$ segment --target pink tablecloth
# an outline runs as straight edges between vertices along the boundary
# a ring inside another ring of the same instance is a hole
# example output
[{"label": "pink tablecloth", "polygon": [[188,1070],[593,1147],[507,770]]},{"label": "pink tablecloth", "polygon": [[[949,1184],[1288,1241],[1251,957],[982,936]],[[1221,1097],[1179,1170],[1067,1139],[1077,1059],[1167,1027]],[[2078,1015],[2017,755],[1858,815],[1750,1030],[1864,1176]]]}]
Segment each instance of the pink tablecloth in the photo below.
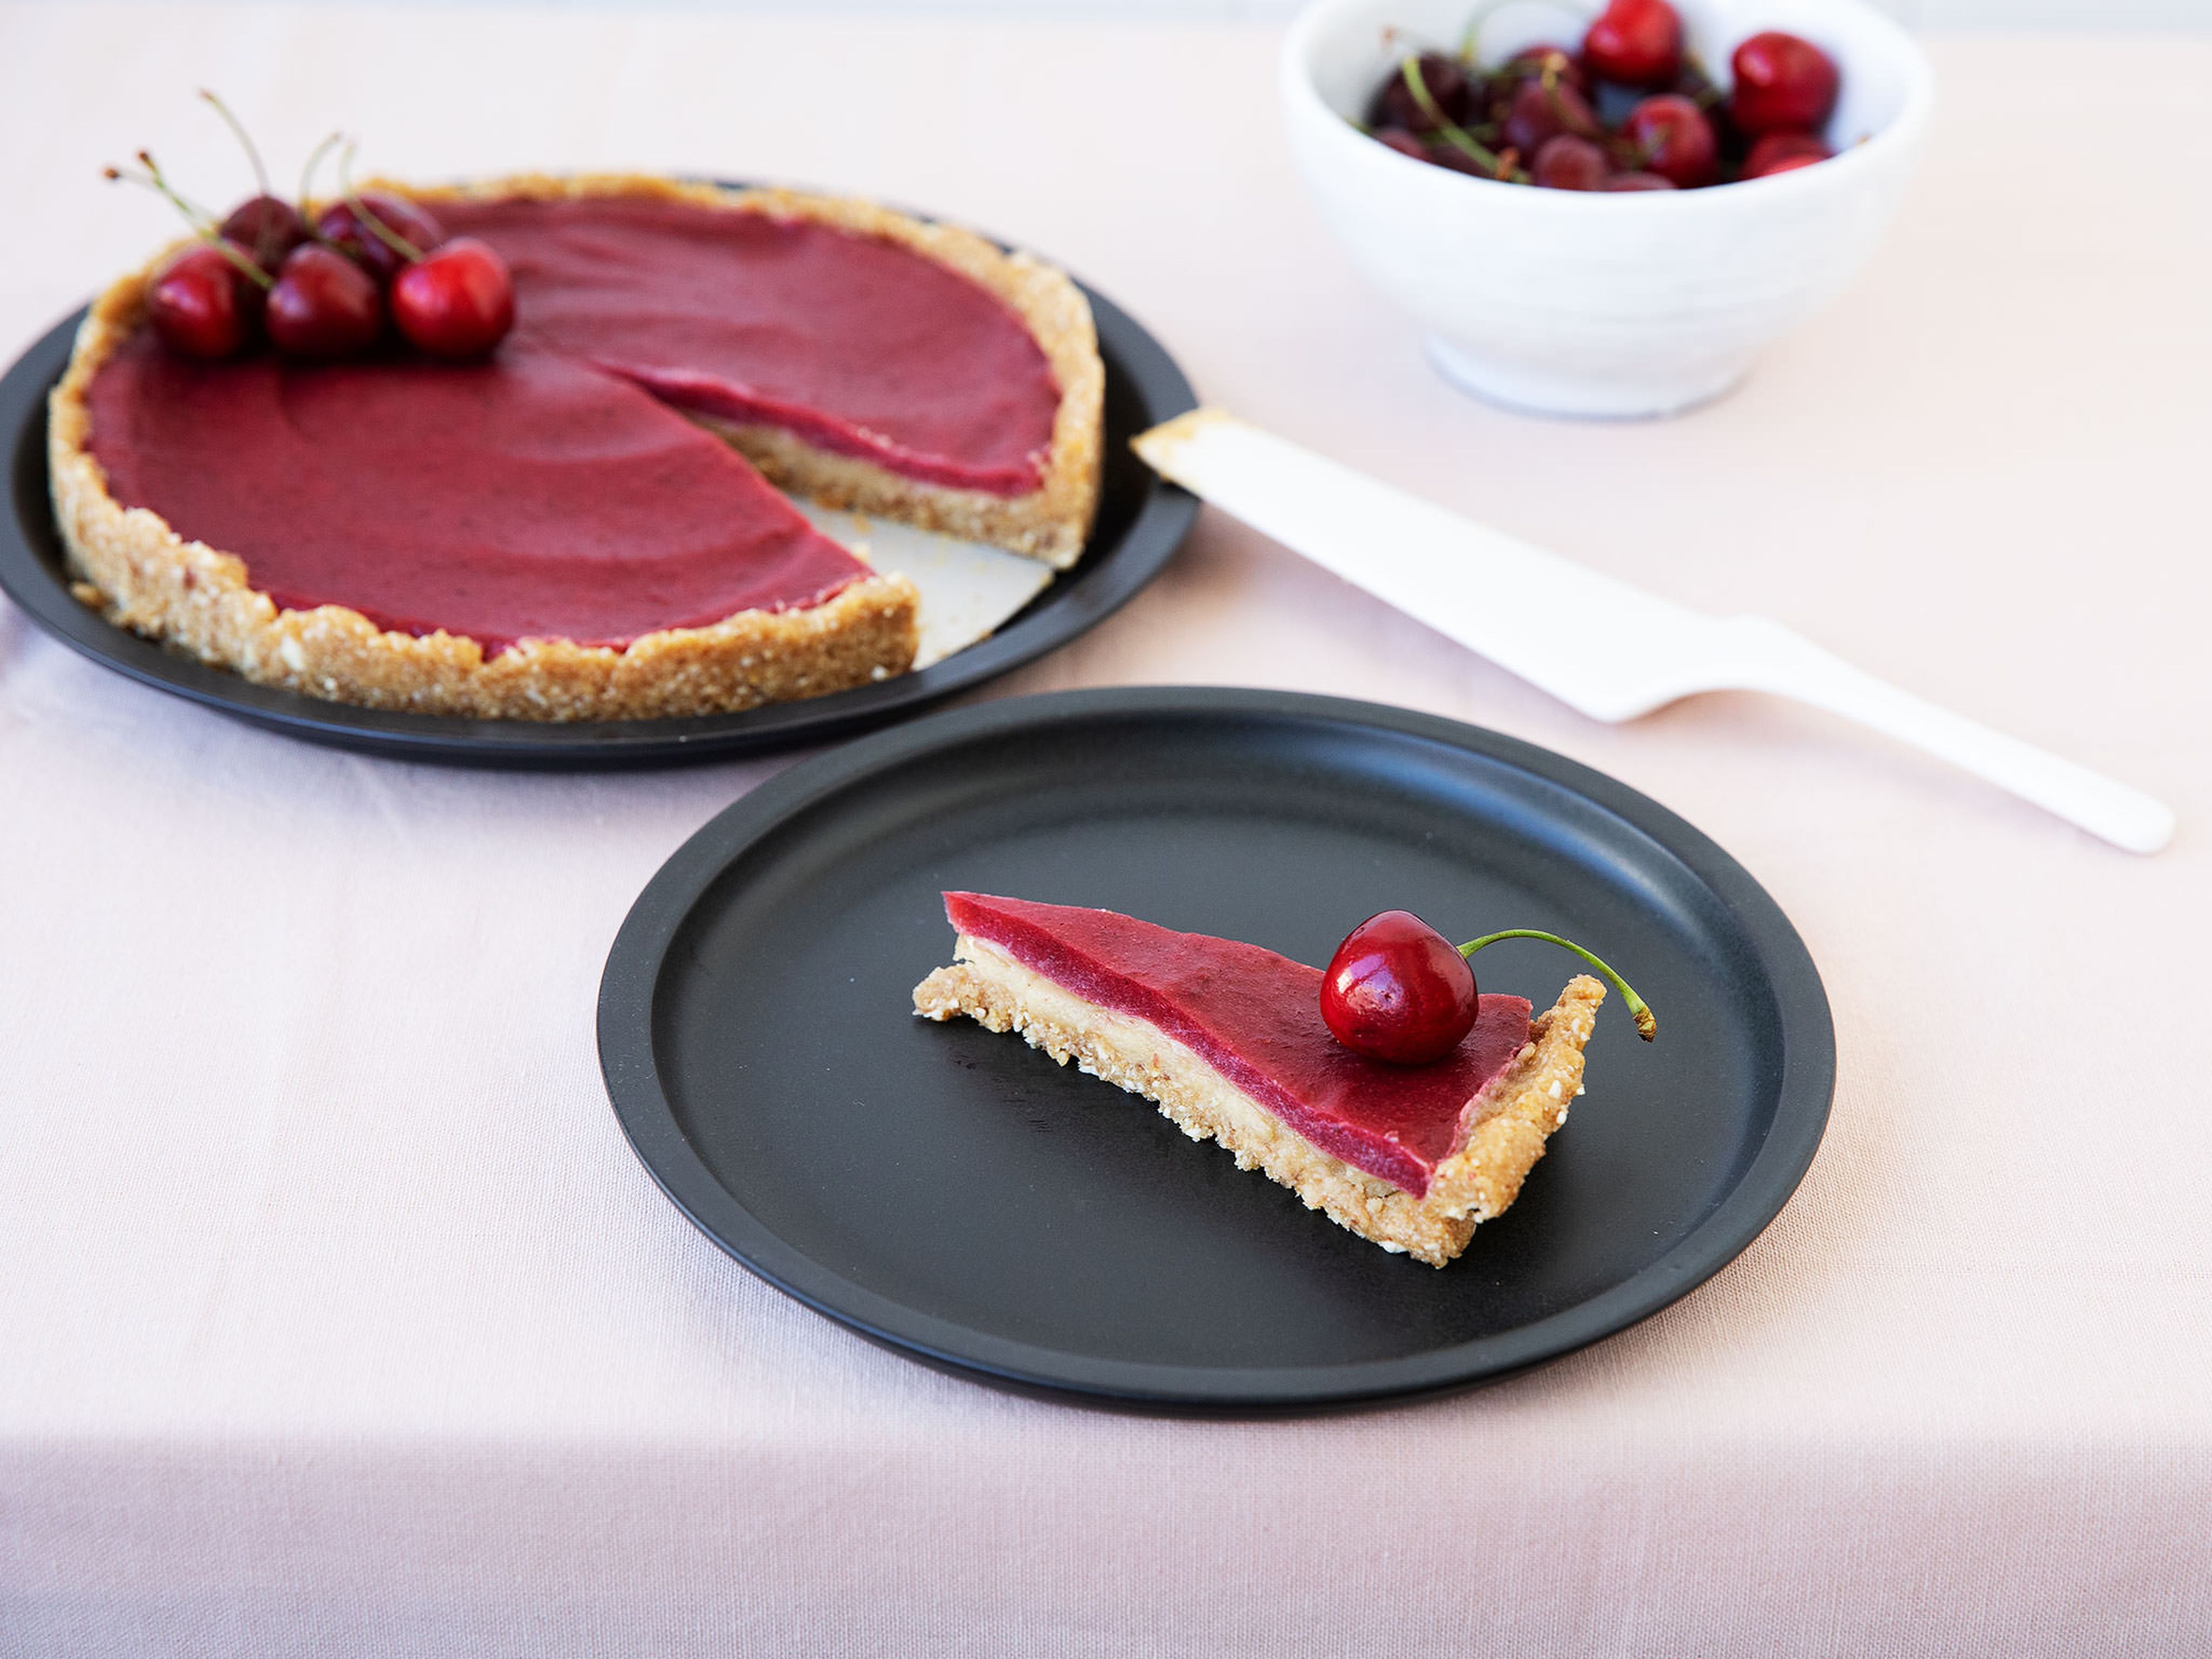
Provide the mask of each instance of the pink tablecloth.
[{"label": "pink tablecloth", "polygon": [[[2199,957],[2212,900],[2212,602],[2201,486],[2212,374],[2201,109],[2212,43],[1972,37],[1937,42],[1943,100],[1926,167],[1887,247],[1850,295],[1723,403],[1670,424],[1586,427],[1513,418],[1448,392],[1319,230],[1277,143],[1268,32],[1192,27],[727,21],[687,11],[626,15],[167,7],[0,11],[0,212],[17,234],[0,272],[0,336],[24,340],[166,231],[156,204],[99,188],[94,169],[147,142],[212,197],[244,180],[191,89],[218,83],[285,164],[334,121],[365,134],[367,162],[404,175],[625,162],[832,182],[987,224],[1059,256],[1158,328],[1214,400],[1389,478],[1698,606],[1765,611],[1899,683],[2164,793],[2185,818],[2170,853],[2130,860],[1936,764],[1806,711],[1748,696],[1708,697],[1621,730],[1597,727],[1244,532],[1211,518],[1163,580],[1085,641],[993,690],[1193,679],[1346,692],[1466,717],[1565,750],[1657,796],[1740,855],[1797,921],[1834,1000],[1842,1076],[1828,1140],[1796,1201],[1743,1258],[1690,1298],[1620,1338],[1479,1395],[1350,1418],[1238,1426],[1117,1418],[1003,1397],[875,1351],[750,1279],[664,1201],[617,1131],[592,1054],[595,979],[625,908],[665,855],[773,763],[591,778],[480,775],[350,758],[246,730],[88,665],[0,605],[0,1651],[9,1653],[842,1653],[2157,1654],[2202,1649],[2210,1629],[2212,1054]],[[2081,135],[2130,133],[2125,167]]]}]

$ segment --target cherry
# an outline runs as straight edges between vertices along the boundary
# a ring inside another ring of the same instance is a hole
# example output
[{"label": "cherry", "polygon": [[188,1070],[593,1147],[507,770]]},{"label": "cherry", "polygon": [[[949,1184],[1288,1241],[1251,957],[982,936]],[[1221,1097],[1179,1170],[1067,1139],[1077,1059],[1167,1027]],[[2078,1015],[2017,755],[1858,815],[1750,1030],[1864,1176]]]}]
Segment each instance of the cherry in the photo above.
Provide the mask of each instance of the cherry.
[{"label": "cherry", "polygon": [[1778,31],[1753,34],[1737,46],[1732,58],[1734,87],[1729,106],[1731,117],[1739,130],[1750,136],[1785,131],[1808,132],[1823,126],[1835,109],[1840,80],[1835,64],[1820,47],[1797,36]]},{"label": "cherry", "polygon": [[390,288],[390,305],[394,322],[410,342],[433,356],[454,359],[477,357],[489,353],[511,329],[516,313],[512,280],[505,262],[488,244],[465,235],[446,242],[424,258],[403,268]]},{"label": "cherry", "polygon": [[1492,944],[1508,939],[1534,939],[1559,945],[1582,957],[1616,987],[1644,1041],[1656,1037],[1656,1018],[1642,999],[1613,969],[1579,945],[1552,933],[1521,929],[1502,931],[1456,947],[1412,912],[1389,909],[1363,921],[1340,945],[1324,973],[1320,1000],[1323,1020],[1339,1043],[1370,1058],[1407,1066],[1431,1063],[1450,1053],[1474,1027],[1480,1006],[1477,984],[1468,958]]},{"label": "cherry", "polygon": [[1583,58],[1589,70],[1602,79],[1632,87],[1659,87],[1669,82],[1680,70],[1684,58],[1682,22],[1679,14],[1667,0],[1612,0],[1589,27],[1583,44]]},{"label": "cherry", "polygon": [[362,267],[337,251],[317,242],[296,248],[285,260],[267,300],[266,328],[272,342],[285,353],[307,358],[335,358],[357,355],[374,345],[383,331],[385,307],[376,282]]},{"label": "cherry", "polygon": [[1522,82],[1514,91],[1503,125],[1504,142],[1524,155],[1534,155],[1558,135],[1567,134],[1587,139],[1596,139],[1602,131],[1587,100],[1572,85],[1561,81],[1547,86],[1539,79]]},{"label": "cherry", "polygon": [[1583,67],[1568,49],[1554,45],[1543,44],[1527,47],[1512,55],[1500,68],[1500,75],[1517,79],[1538,79],[1548,72],[1556,82],[1569,84],[1587,97],[1591,87]]},{"label": "cherry", "polygon": [[1353,929],[1334,952],[1325,973],[1321,996],[1322,1016],[1338,1042],[1372,1058],[1405,1065],[1427,1064],[1450,1052],[1473,1027],[1479,1007],[1477,985],[1471,968],[1448,939],[1410,912],[1389,909],[1370,918]]},{"label": "cherry", "polygon": [[1374,131],[1371,136],[1383,145],[1414,160],[1425,161],[1430,159],[1426,147],[1422,140],[1411,132],[1401,128],[1382,127]]},{"label": "cherry", "polygon": [[1594,191],[1604,189],[1610,167],[1602,149],[1589,139],[1569,133],[1561,133],[1547,140],[1537,153],[1531,169],[1534,184],[1540,186],[1563,190]]},{"label": "cherry", "polygon": [[183,251],[162,266],[148,286],[145,301],[149,321],[165,345],[184,355],[211,360],[231,356],[241,349],[254,333],[263,296],[259,286],[246,276],[228,252],[204,242]]},{"label": "cherry", "polygon": [[1769,132],[1759,137],[1752,146],[1743,165],[1740,177],[1747,179],[1802,167],[1829,158],[1835,153],[1824,140],[1814,134],[1797,132]]},{"label": "cherry", "polygon": [[368,191],[352,198],[370,213],[388,234],[408,245],[414,253],[404,253],[363,224],[351,202],[340,200],[324,209],[316,220],[315,233],[371,273],[381,283],[388,283],[412,256],[428,253],[447,240],[441,225],[421,206],[388,191]]},{"label": "cherry", "polygon": [[1711,183],[1717,173],[1717,140],[1711,123],[1692,100],[1679,94],[1663,94],[1642,100],[1630,113],[1622,128],[1621,137],[1635,153],[1642,170],[1662,175],[1680,188],[1691,188]]},{"label": "cherry", "polygon": [[[1372,113],[1374,125],[1403,129],[1419,136],[1437,132],[1443,121],[1463,123],[1472,103],[1470,86],[1462,66],[1454,58],[1431,52],[1401,61],[1399,70],[1380,88]],[[1410,82],[1417,76],[1425,100]]]},{"label": "cherry", "polygon": [[1652,191],[1670,191],[1677,188],[1673,180],[1654,173],[1638,170],[1613,173],[1606,179],[1601,188],[1607,191],[1629,192]]},{"label": "cherry", "polygon": [[218,234],[244,249],[264,271],[274,271],[295,248],[311,239],[307,226],[296,209],[279,197],[264,193],[242,202],[223,220]]}]

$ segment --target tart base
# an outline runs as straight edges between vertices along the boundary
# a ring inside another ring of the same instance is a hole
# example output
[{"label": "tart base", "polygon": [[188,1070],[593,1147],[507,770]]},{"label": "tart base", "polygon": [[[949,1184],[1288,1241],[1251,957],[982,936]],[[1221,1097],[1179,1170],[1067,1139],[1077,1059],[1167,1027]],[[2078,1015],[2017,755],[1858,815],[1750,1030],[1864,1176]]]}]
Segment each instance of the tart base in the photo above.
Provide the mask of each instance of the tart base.
[{"label": "tart base", "polygon": [[1015,1031],[1054,1058],[1151,1100],[1191,1139],[1217,1140],[1246,1169],[1257,1169],[1343,1226],[1381,1246],[1441,1267],[1464,1250],[1476,1226],[1508,1209],[1582,1088],[1584,1048],[1606,988],[1588,975],[1570,981],[1555,1005],[1533,1020],[1531,1041],[1466,1110],[1463,1146],[1438,1168],[1426,1194],[1419,1197],[1316,1147],[1254,1102],[1189,1048],[1147,1021],[1103,1009],[1077,997],[990,943],[962,934],[952,965],[934,970],[913,993],[916,1013],[939,1022],[963,1014],[996,1032]]}]

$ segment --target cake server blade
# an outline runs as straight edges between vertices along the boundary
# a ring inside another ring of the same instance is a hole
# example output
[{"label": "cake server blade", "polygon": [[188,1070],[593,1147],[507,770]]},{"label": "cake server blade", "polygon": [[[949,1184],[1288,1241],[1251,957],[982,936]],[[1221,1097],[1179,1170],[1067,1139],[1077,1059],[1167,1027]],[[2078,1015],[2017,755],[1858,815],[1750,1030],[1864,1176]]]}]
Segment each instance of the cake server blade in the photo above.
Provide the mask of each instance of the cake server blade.
[{"label": "cake server blade", "polygon": [[1153,469],[1206,501],[1598,720],[1622,722],[1697,692],[1743,689],[1793,698],[1855,720],[1947,760],[2128,851],[2154,854],[2169,842],[2176,825],[2172,810],[2147,793],[1919,698],[1856,668],[1769,617],[1709,617],[1476,523],[1212,409],[1200,409],[1137,436],[1133,447]]}]

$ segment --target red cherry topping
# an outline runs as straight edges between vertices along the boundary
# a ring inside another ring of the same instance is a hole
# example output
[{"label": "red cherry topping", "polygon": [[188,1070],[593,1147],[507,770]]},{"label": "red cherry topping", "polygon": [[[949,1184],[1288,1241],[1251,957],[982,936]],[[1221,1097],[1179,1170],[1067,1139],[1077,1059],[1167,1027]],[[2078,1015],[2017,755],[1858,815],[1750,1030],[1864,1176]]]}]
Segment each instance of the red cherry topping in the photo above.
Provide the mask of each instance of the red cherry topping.
[{"label": "red cherry topping", "polygon": [[264,270],[275,271],[294,248],[311,239],[309,231],[301,215],[290,204],[273,195],[264,194],[250,198],[235,207],[220,225],[220,235],[243,248]]},{"label": "red cherry topping", "polygon": [[1820,48],[1799,37],[1776,30],[1753,34],[1738,46],[1732,57],[1734,87],[1729,108],[1735,126],[1747,136],[1786,131],[1810,132],[1824,125],[1834,110],[1840,81],[1835,64]]},{"label": "red cherry topping", "polygon": [[1581,946],[1552,933],[1516,928],[1492,933],[1456,947],[1409,911],[1390,910],[1376,915],[1355,927],[1337,949],[1325,971],[1320,999],[1323,1020],[1339,1043],[1370,1058],[1407,1066],[1430,1063],[1451,1052],[1474,1026],[1480,1009],[1477,985],[1468,958],[1492,943],[1509,939],[1533,939],[1561,946],[1581,957],[1619,989],[1640,1035],[1647,1042],[1656,1038],[1656,1018],[1644,1001],[1613,969]]},{"label": "red cherry topping", "polygon": [[1813,134],[1798,132],[1770,132],[1755,140],[1743,164],[1741,177],[1747,179],[1799,168],[1831,157],[1834,153],[1826,141]]},{"label": "red cherry topping", "polygon": [[1644,99],[1632,110],[1621,130],[1621,136],[1636,154],[1643,169],[1666,178],[1680,188],[1692,188],[1712,182],[1717,173],[1717,140],[1711,122],[1692,100],[1679,94],[1665,94]]},{"label": "red cherry topping", "polygon": [[[352,204],[343,200],[331,204],[317,216],[316,234],[370,272],[380,283],[388,283],[410,258],[362,223]],[[368,191],[355,198],[390,235],[408,245],[417,255],[429,252],[446,240],[442,227],[424,209],[404,198],[386,191]]]},{"label": "red cherry topping", "polygon": [[1684,53],[1682,19],[1668,0],[1612,0],[1589,27],[1583,40],[1583,57],[1589,70],[1600,78],[1629,87],[1658,87],[1671,82],[1682,67]]},{"label": "red cherry topping", "polygon": [[147,319],[166,346],[184,355],[212,360],[240,352],[252,334],[262,293],[222,249],[204,243],[183,251],[160,269],[146,290]]},{"label": "red cherry topping", "polygon": [[471,236],[447,240],[423,258],[402,268],[391,286],[390,304],[394,323],[413,344],[432,356],[452,359],[475,358],[489,353],[511,329],[516,313],[511,277],[506,264],[489,245]]},{"label": "red cherry topping", "polygon": [[1564,132],[1548,140],[1538,151],[1531,170],[1534,182],[1540,186],[1565,190],[1593,191],[1604,189],[1610,168],[1603,150],[1589,139]]},{"label": "red cherry topping", "polygon": [[1320,1002],[1324,1021],[1340,1044],[1372,1058],[1405,1065],[1427,1064],[1450,1052],[1474,1026],[1479,1005],[1474,974],[1451,943],[1411,912],[1391,909],[1372,916],[1352,930],[1332,957],[1323,980]]},{"label": "red cherry topping", "polygon": [[283,351],[296,356],[328,359],[359,355],[375,344],[384,331],[385,305],[374,279],[357,264],[330,247],[310,242],[288,256],[267,298],[266,327],[271,341]]}]

